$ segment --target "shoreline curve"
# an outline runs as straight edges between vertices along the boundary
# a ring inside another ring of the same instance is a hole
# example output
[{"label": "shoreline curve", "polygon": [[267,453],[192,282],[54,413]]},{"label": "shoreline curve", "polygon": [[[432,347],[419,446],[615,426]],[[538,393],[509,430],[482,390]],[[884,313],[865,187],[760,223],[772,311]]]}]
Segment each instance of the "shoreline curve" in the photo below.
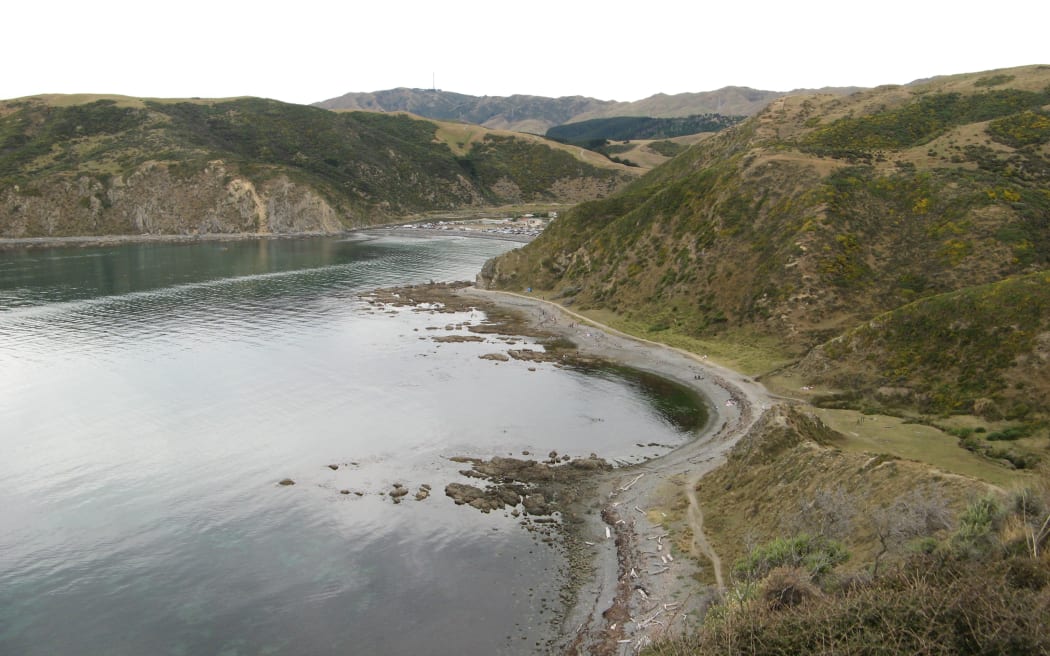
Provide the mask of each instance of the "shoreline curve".
[{"label": "shoreline curve", "polygon": [[[717,593],[724,588],[720,559],[703,534],[703,515],[693,488],[701,477],[721,464],[734,444],[748,432],[775,400],[759,382],[687,351],[623,333],[551,301],[517,293],[466,287],[458,292],[520,312],[535,327],[575,342],[582,355],[608,360],[659,375],[691,387],[709,401],[709,424],[693,439],[666,454],[640,464],[616,469],[598,482],[600,514],[590,514],[583,530],[594,544],[594,577],[578,591],[576,604],[567,613],[558,643],[560,654],[618,654],[626,643],[637,649],[683,629],[682,617],[702,609],[704,595],[697,594],[696,575],[714,580]],[[694,558],[674,560],[659,518],[649,510],[659,498],[682,493],[688,504],[685,518],[691,535],[689,550]]]}]

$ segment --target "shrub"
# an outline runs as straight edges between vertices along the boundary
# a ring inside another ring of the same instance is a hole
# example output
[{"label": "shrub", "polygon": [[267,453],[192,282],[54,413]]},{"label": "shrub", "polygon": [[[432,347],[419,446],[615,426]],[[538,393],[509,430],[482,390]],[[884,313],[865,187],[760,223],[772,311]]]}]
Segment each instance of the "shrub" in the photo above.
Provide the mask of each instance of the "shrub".
[{"label": "shrub", "polygon": [[1013,426],[1002,430],[987,433],[986,438],[989,441],[1012,441],[1030,435],[1031,429],[1026,426]]},{"label": "shrub", "polygon": [[795,606],[803,602],[820,596],[820,590],[813,583],[812,578],[806,570],[796,567],[779,567],[771,571],[762,583],[760,595],[769,609],[773,611]]},{"label": "shrub", "polygon": [[849,559],[849,553],[839,541],[801,534],[791,538],[778,538],[754,548],[749,555],[734,565],[734,572],[749,581],[756,581],[765,578],[776,568],[787,567],[803,569],[814,580],[818,580],[839,564]]},{"label": "shrub", "polygon": [[981,498],[970,504],[960,517],[957,529],[951,538],[950,544],[954,553],[969,558],[980,558],[988,555],[998,546],[997,531],[1003,519],[1003,510],[997,498],[990,495]]},{"label": "shrub", "polygon": [[[987,567],[960,562],[942,555],[928,556],[918,555],[900,568],[865,585],[850,586],[835,594],[810,598],[806,602],[774,610],[754,603],[735,616],[706,621],[699,634],[682,645],[688,654],[922,654],[927,655],[984,654],[1026,654],[1047,653],[1050,648],[1050,635],[1044,630],[1050,620],[1050,596],[1029,586],[1012,586],[1008,567]],[[1046,574],[1047,564],[1038,560],[1016,566],[1013,577]]]}]

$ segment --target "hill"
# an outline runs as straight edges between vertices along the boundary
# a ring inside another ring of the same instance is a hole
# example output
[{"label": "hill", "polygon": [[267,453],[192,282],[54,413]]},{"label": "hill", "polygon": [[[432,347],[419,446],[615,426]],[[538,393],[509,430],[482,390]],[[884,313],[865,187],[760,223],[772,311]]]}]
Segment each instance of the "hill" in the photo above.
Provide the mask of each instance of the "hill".
[{"label": "hill", "polygon": [[[1050,269],[1050,66],[1031,67],[945,77],[914,85],[881,87],[848,95],[806,94],[781,97],[750,120],[698,143],[608,199],[582,204],[558,220],[538,241],[486,265],[482,282],[501,288],[533,288],[574,303],[577,308],[609,314],[636,329],[669,339],[772,343],[779,355],[768,362],[800,357],[814,347],[879,315],[917,300]],[[985,360],[1006,368],[1012,360],[1005,352]],[[1002,318],[982,318],[1007,331]]]},{"label": "hill", "polygon": [[[473,96],[438,90],[401,88],[367,93],[352,93],[316,103],[315,106],[333,110],[363,110],[385,112],[408,112],[427,118],[468,122],[495,129],[542,134],[554,126],[594,119],[617,117],[637,117],[668,118],[707,114],[736,115],[754,115],[773,100],[788,94],[781,92],[756,90],[745,87],[728,87],[715,91],[669,95],[659,94],[634,102],[607,101],[577,96],[554,98],[524,95],[515,95],[507,97]],[[842,94],[857,90],[852,89],[827,89],[828,93]]]},{"label": "hill", "polygon": [[0,237],[22,237],[151,233],[156,234],[336,231],[422,212],[529,202],[572,202],[607,195],[634,175],[623,167],[540,138],[478,130],[461,139],[454,128],[404,115],[357,112],[342,113],[254,98],[219,100],[143,100],[119,97],[49,96],[0,102]]}]

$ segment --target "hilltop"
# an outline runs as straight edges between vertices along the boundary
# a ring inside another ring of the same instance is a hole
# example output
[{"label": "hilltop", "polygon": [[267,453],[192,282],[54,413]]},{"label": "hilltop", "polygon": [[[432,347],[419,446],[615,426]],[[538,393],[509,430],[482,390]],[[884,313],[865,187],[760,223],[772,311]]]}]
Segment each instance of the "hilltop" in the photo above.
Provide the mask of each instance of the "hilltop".
[{"label": "hilltop", "polygon": [[335,113],[316,108],[256,98],[164,100],[98,96],[42,96],[0,102],[0,237],[48,237],[78,235],[333,232],[431,211],[498,206],[511,203],[569,203],[606,196],[637,174],[604,158],[537,137],[427,121],[405,115],[364,112]]},{"label": "hilltop", "polygon": [[[785,96],[787,92],[767,91],[731,86],[719,90],[669,95],[659,94],[638,101],[622,102],[575,96],[553,98],[525,95],[479,97],[432,89],[413,89],[405,88],[363,93],[352,93],[319,102],[315,106],[333,110],[364,110],[382,112],[409,112],[423,117],[472,123],[495,129],[544,134],[552,127],[594,119],[624,117],[674,118],[717,113],[724,116],[753,115],[777,98]],[[845,94],[858,89],[828,88],[826,93]]]}]

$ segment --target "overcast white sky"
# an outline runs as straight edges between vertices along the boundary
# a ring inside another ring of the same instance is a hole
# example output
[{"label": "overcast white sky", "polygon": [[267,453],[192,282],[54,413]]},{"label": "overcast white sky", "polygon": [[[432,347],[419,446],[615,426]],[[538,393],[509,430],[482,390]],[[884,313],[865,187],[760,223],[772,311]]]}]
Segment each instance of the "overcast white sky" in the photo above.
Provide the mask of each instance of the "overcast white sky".
[{"label": "overcast white sky", "polygon": [[857,3],[802,0],[597,2],[536,0],[519,2],[407,0],[260,2],[186,0],[164,3],[135,0],[41,0],[8,3],[0,12],[2,22],[0,99],[45,93],[106,93],[145,97],[220,97],[253,95],[306,104],[352,92],[429,86],[472,95],[581,95],[610,100],[637,100],[654,94],[707,91],[733,84],[768,90],[901,83],[927,77],[1030,64],[1050,64],[1050,3],[1043,0],[944,3],[922,0]]}]

